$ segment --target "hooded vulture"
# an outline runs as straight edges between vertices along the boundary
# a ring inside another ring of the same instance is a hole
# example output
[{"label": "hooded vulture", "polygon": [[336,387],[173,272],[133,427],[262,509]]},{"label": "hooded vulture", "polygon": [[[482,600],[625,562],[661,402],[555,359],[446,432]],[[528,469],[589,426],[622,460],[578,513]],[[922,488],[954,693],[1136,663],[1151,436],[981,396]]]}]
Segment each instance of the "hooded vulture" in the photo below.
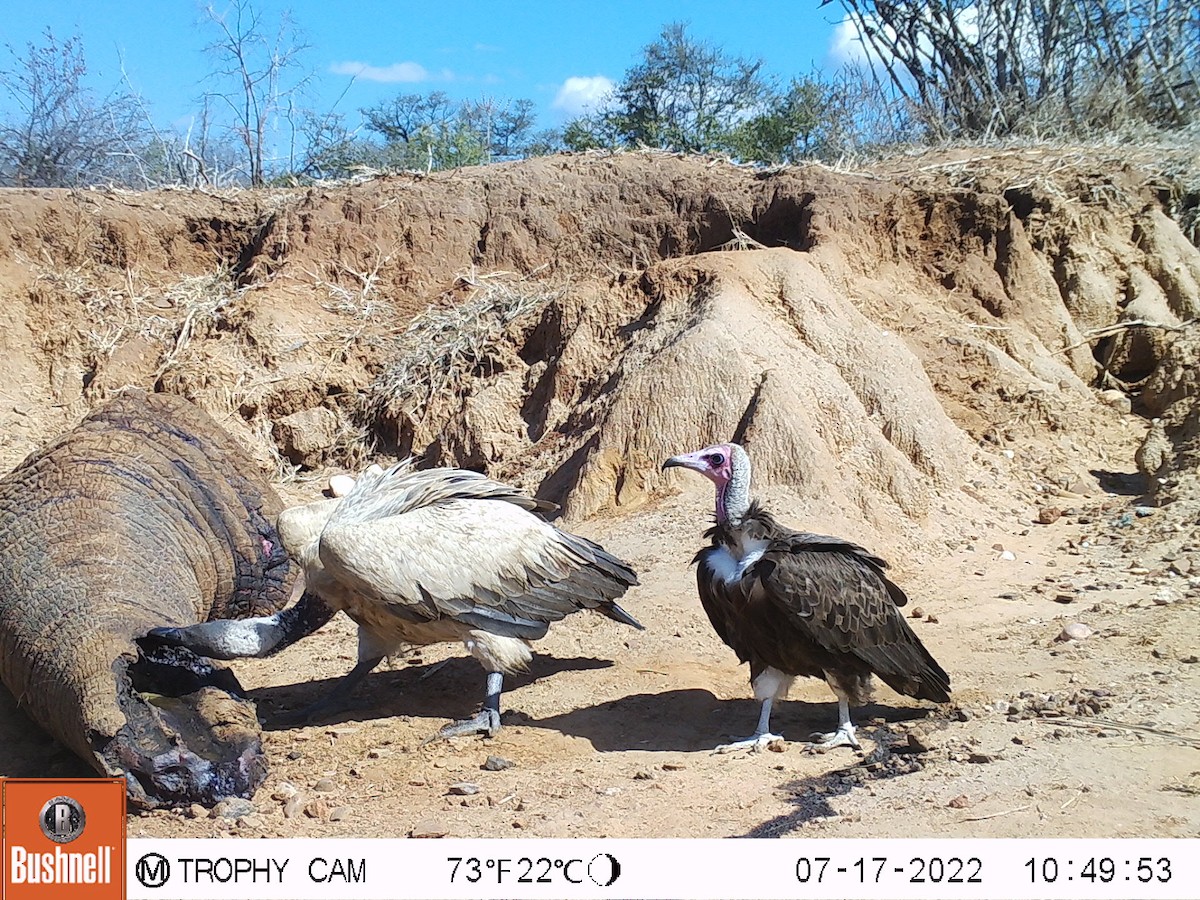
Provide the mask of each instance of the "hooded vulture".
[{"label": "hooded vulture", "polygon": [[345,495],[285,510],[278,518],[278,531],[285,548],[301,565],[306,584],[300,602],[273,616],[237,621],[215,621],[178,629],[155,629],[154,635],[210,657],[224,659],[271,655],[320,627],[339,609],[358,624],[358,663],[323,700],[299,713],[302,720],[335,707],[385,657],[405,646],[460,640],[487,672],[486,698],[477,716],[442,728],[440,736],[496,732],[500,727],[500,697],[504,674],[525,670],[532,657],[529,642],[545,636],[550,623],[584,609],[593,609],[614,620],[641,629],[641,625],[615,601],[639,581],[631,568],[595,543],[556,527],[534,513],[553,507],[476,472],[451,468],[415,470],[407,460],[386,470],[372,466],[356,480]]},{"label": "hooded vulture", "polygon": [[796,676],[823,678],[840,702],[838,731],[811,736],[818,747],[859,746],[848,708],[869,702],[873,673],[901,694],[941,703],[949,699],[950,680],[897,609],[908,602],[905,593],[885,575],[886,563],[863,548],[839,538],[787,529],[750,497],[750,459],[740,445],[728,442],[667,459],[662,467],[684,467],[701,473],[716,485],[716,524],[704,535],[712,541],[695,555],[700,600],[717,634],[749,666],[754,694],[762,704],[757,730],[751,737],[718,747],[718,753],[744,748],[759,749],[780,738],[769,731],[772,702],[785,696]]}]

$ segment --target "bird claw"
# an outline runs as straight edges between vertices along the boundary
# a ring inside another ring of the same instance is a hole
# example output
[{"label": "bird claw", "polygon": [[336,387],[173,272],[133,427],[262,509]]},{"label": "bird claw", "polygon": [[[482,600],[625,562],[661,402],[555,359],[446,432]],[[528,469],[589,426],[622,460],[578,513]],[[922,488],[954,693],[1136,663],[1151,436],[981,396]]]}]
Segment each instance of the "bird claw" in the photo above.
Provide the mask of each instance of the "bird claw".
[{"label": "bird claw", "polygon": [[765,732],[726,744],[718,746],[712,751],[712,755],[729,753],[741,750],[749,750],[753,752],[760,752],[768,748],[770,744],[777,742],[783,742],[784,738],[780,735],[769,732]]},{"label": "bird claw", "polygon": [[457,736],[479,734],[494,737],[501,727],[499,712],[488,708],[480,710],[473,718],[458,721],[448,724],[424,742],[426,744],[439,739],[445,739]]},{"label": "bird claw", "polygon": [[840,728],[836,731],[831,733],[814,733],[809,736],[812,749],[827,750],[838,747],[847,746],[857,749],[862,749],[855,735],[855,729],[853,725],[848,727]]}]

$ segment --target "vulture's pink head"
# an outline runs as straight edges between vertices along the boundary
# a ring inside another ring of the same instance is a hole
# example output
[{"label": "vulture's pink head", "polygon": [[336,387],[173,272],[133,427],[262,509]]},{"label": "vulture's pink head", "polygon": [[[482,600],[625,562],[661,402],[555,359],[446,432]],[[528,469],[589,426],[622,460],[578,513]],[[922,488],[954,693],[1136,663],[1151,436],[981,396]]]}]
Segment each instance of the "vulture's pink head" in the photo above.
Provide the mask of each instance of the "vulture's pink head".
[{"label": "vulture's pink head", "polygon": [[697,451],[671,457],[663,463],[662,468],[679,467],[691,469],[700,473],[716,485],[716,518],[719,523],[739,522],[749,506],[750,461],[740,444],[722,443]]},{"label": "vulture's pink head", "polygon": [[717,444],[704,449],[671,457],[662,464],[662,468],[679,467],[691,469],[700,473],[712,481],[720,490],[732,479],[733,444]]}]

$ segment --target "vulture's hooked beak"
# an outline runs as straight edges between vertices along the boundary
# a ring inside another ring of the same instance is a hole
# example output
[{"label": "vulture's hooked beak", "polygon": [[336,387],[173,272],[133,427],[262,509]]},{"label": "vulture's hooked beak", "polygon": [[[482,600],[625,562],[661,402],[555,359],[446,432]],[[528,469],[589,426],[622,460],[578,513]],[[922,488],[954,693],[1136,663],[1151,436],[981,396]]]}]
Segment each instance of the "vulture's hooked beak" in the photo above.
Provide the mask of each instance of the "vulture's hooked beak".
[{"label": "vulture's hooked beak", "polygon": [[708,470],[708,464],[702,457],[702,452],[693,452],[695,453],[682,454],[669,458],[663,462],[660,471],[664,471],[669,468],[674,467],[681,467],[704,473]]}]

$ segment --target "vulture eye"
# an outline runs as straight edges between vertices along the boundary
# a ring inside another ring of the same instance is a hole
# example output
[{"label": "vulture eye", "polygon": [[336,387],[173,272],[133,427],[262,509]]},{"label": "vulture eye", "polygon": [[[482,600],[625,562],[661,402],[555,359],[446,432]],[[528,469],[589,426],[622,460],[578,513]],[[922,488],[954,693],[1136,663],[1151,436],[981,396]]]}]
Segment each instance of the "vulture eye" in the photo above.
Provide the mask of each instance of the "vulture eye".
[{"label": "vulture eye", "polygon": [[708,461],[715,466],[721,466],[725,460],[723,455],[719,453],[715,453],[708,456]]}]

